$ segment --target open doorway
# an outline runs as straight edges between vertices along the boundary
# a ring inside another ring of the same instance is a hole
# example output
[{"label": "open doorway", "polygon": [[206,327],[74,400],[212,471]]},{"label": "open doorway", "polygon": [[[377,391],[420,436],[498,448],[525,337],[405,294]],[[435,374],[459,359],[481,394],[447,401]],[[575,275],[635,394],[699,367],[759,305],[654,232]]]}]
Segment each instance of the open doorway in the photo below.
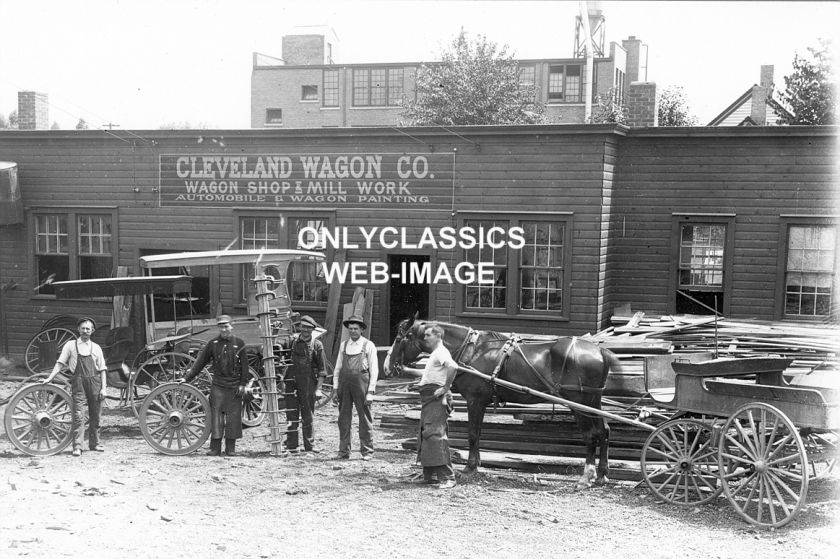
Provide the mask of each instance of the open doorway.
[{"label": "open doorway", "polygon": [[[399,321],[418,313],[420,318],[429,318],[429,285],[425,283],[402,283],[401,278],[392,276],[390,281],[389,312],[389,343],[395,338]],[[388,255],[388,264],[390,272],[395,273],[402,269],[404,263],[408,268],[413,262],[415,266],[421,267],[429,265],[430,259],[428,255],[397,255]]]}]

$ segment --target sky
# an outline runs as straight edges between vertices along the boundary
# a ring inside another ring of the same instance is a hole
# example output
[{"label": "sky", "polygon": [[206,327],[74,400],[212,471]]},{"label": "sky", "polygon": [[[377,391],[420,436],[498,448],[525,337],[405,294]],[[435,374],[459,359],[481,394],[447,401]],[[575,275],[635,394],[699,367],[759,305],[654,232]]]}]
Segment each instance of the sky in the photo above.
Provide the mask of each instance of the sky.
[{"label": "sky", "polygon": [[[299,26],[331,25],[339,39],[335,61],[345,63],[436,61],[462,28],[471,36],[483,35],[521,58],[569,58],[573,52],[578,1],[490,1],[232,0],[0,0],[0,113],[6,116],[17,107],[17,91],[36,91],[49,94],[50,121],[71,129],[83,117],[92,128],[145,130],[186,123],[193,128],[250,128],[250,81],[253,52],[281,57],[281,37]],[[791,73],[795,53],[805,57],[821,38],[832,38],[840,26],[840,2],[742,2],[727,1],[659,2],[597,2],[604,13],[607,44],[634,36],[648,45],[648,76],[660,91],[668,86],[683,86],[690,112],[704,125],[759,80],[761,65],[774,64],[777,88],[784,86],[784,76]]]}]

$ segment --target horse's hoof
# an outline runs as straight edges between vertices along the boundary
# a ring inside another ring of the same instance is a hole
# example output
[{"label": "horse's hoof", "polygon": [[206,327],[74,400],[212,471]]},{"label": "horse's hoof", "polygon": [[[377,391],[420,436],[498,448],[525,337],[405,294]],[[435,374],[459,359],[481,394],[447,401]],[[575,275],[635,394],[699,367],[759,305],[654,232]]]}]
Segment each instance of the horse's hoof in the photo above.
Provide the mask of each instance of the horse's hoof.
[{"label": "horse's hoof", "polygon": [[586,490],[591,488],[591,483],[588,483],[580,481],[576,483],[575,488],[576,491],[581,491]]},{"label": "horse's hoof", "polygon": [[461,476],[465,478],[469,478],[473,476],[477,473],[477,469],[475,468],[466,468],[461,472]]},{"label": "horse's hoof", "polygon": [[609,478],[605,476],[601,476],[596,479],[594,483],[600,486],[609,484],[610,482]]}]

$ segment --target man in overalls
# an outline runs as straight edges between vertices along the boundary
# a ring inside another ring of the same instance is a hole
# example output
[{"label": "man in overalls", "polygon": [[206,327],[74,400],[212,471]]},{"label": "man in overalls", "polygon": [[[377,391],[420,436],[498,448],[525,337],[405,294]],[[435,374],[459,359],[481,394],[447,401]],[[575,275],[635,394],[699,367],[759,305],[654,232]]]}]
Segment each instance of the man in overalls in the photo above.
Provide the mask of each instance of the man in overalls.
[{"label": "man in overalls", "polygon": [[290,424],[287,432],[286,449],[291,453],[298,453],[298,430],[302,421],[304,451],[315,453],[319,452],[314,446],[314,438],[313,417],[316,399],[322,396],[321,389],[326,376],[324,349],[321,341],[313,338],[313,330],[319,326],[310,316],[303,316],[300,320],[300,332],[292,337],[290,344],[292,364],[287,368],[284,378],[285,388],[285,403],[287,419]]},{"label": "man in overalls", "polygon": [[208,363],[212,363],[212,383],[209,401],[210,405],[209,416],[211,427],[210,456],[221,456],[222,437],[225,439],[225,454],[230,457],[235,455],[236,440],[242,437],[242,399],[249,377],[248,363],[244,341],[232,334],[233,328],[230,315],[221,315],[216,319],[220,331],[219,336],[207,343],[201,350],[188,375],[182,381],[189,382],[197,376]]},{"label": "man in overalls", "polygon": [[95,329],[95,320],[84,316],[77,321],[79,338],[66,342],[52,371],[42,383],[49,383],[63,369],[71,370],[71,405],[73,438],[72,455],[76,457],[81,456],[84,434],[82,427],[84,419],[83,403],[87,402],[89,421],[89,449],[103,453],[104,447],[100,442],[100,419],[102,402],[106,395],[106,368],[104,356],[100,346],[91,340],[91,336]]},{"label": "man in overalls", "polygon": [[360,316],[352,316],[342,323],[348,329],[349,339],[340,345],[334,373],[334,384],[337,388],[339,415],[338,423],[340,437],[338,459],[349,459],[351,447],[351,434],[352,412],[355,406],[359,420],[359,432],[362,460],[370,460],[374,452],[372,433],[372,419],[371,404],[378,377],[378,364],[376,348],[372,342],[361,335],[367,326]]}]

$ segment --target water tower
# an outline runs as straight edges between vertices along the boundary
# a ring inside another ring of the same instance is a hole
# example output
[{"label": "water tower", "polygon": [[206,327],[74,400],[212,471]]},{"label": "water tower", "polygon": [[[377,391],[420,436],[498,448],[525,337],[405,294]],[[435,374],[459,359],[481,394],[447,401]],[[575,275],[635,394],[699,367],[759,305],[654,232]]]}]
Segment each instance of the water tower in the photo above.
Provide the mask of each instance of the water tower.
[{"label": "water tower", "polygon": [[[592,47],[592,55],[595,57],[605,57],[605,19],[599,1],[592,1],[588,2],[581,2],[588,14],[588,25],[590,32],[590,43]],[[575,41],[573,53],[574,57],[584,58],[586,55],[586,38],[585,25],[580,14],[576,18]]]}]

